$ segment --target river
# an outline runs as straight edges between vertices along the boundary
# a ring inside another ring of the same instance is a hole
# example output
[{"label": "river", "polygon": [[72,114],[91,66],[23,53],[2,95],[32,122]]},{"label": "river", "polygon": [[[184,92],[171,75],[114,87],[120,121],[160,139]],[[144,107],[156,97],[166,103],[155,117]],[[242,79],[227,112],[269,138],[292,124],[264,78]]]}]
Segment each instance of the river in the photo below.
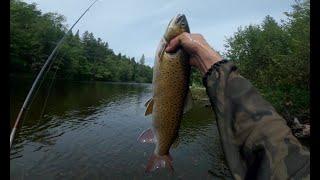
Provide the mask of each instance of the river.
[{"label": "river", "polygon": [[[137,142],[137,138],[143,131],[151,126],[152,116],[144,116],[145,109],[144,104],[152,95],[152,88],[150,84],[91,82],[80,82],[57,80],[49,94],[45,108],[44,104],[49,88],[49,83],[45,83],[38,93],[17,135],[10,153],[10,179],[17,179],[102,179],[193,179],[197,178],[214,179],[224,179],[230,176],[221,147],[218,131],[213,112],[210,107],[205,107],[203,103],[195,102],[193,109],[184,115],[179,134],[179,146],[170,150],[173,158],[174,173],[172,176],[167,169],[158,170],[150,174],[144,174],[145,167],[149,157],[154,149],[154,144],[141,144]],[[13,79],[11,83],[10,106],[11,126],[32,83],[32,79]]]}]

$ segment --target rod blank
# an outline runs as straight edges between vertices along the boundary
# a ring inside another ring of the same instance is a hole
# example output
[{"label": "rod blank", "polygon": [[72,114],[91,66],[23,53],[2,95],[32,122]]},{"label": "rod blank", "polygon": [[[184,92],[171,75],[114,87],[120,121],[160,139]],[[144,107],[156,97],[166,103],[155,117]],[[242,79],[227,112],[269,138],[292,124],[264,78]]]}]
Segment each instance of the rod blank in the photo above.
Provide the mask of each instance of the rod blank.
[{"label": "rod blank", "polygon": [[30,89],[26,98],[21,108],[17,117],[13,128],[10,135],[10,150],[12,146],[12,145],[16,132],[17,128],[24,113],[28,106],[36,88],[39,84],[39,81],[44,74],[50,70],[46,71],[45,71],[48,67],[53,61],[53,56],[61,45],[67,36],[72,30],[73,28],[80,20],[89,10],[98,0],[95,0],[82,14],[67,32],[61,39],[56,46],[50,55],[47,59],[45,63],[42,67],[36,78],[33,83],[31,89]]}]

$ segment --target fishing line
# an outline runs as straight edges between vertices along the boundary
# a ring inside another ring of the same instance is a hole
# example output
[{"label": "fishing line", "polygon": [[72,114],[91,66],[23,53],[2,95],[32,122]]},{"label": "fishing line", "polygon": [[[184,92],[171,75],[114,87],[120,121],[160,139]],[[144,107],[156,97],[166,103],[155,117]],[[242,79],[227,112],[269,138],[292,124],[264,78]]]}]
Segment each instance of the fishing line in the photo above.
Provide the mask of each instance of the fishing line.
[{"label": "fishing line", "polygon": [[43,78],[44,73],[48,72],[48,66],[50,66],[53,61],[52,60],[52,59],[56,52],[59,48],[67,36],[70,31],[71,33],[73,28],[80,20],[89,10],[98,0],[95,0],[82,14],[72,26],[64,35],[53,50],[48,58],[45,62],[37,76],[32,85],[31,89],[30,89],[26,98],[19,112],[13,127],[10,134],[10,150],[12,146],[12,145],[16,132],[17,129],[22,116],[24,116],[23,121],[25,118],[24,113],[28,108],[30,100],[33,101],[34,97],[33,99],[34,92],[35,90],[38,91],[39,87],[37,87],[39,84],[39,80],[42,81],[43,81],[42,76]]},{"label": "fishing line", "polygon": [[[26,119],[30,112],[30,108],[36,98],[36,96],[38,93],[41,86],[42,85],[45,78],[45,76],[43,76],[40,81],[39,85],[36,90],[33,97],[32,98],[28,107],[27,109],[26,107],[26,112],[24,116],[23,117],[21,125],[22,128],[25,122],[25,118]],[[46,73],[48,72],[53,63],[52,63],[46,71]],[[58,53],[55,54],[53,59],[55,59],[56,58]]]},{"label": "fishing line", "polygon": [[43,106],[39,119],[38,123],[39,125],[39,123],[42,118],[47,105],[48,97],[50,96],[51,90],[53,86],[53,81],[54,83],[55,79],[57,73],[58,67],[57,67],[55,71],[52,79],[51,80],[49,87],[49,89],[46,96]]},{"label": "fishing line", "polygon": [[[52,79],[51,80],[49,87],[49,89],[46,97],[44,103],[41,114],[40,115],[38,122],[38,126],[41,120],[42,120],[45,110],[47,106],[48,99],[51,93],[52,88],[55,81],[57,72],[59,68],[59,65],[61,65],[62,60],[61,58],[59,62],[57,62],[57,66]],[[61,56],[63,57],[65,54],[65,53]]]}]

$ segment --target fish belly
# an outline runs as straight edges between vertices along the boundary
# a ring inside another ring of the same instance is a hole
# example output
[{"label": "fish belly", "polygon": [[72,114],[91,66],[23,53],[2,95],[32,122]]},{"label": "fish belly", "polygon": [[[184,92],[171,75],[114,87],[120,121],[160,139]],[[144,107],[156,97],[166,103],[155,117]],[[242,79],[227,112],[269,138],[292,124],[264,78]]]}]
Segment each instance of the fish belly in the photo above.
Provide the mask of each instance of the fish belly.
[{"label": "fish belly", "polygon": [[182,119],[184,103],[187,93],[188,89],[189,73],[190,72],[189,65],[187,61],[186,56],[183,51],[179,51],[172,55],[165,53],[157,63],[154,70],[156,73],[153,81],[154,89],[154,94],[153,101],[154,99],[153,114],[153,130],[155,134],[157,141],[156,146],[155,153],[159,155],[163,155],[168,154],[171,146],[178,134],[181,119]]}]

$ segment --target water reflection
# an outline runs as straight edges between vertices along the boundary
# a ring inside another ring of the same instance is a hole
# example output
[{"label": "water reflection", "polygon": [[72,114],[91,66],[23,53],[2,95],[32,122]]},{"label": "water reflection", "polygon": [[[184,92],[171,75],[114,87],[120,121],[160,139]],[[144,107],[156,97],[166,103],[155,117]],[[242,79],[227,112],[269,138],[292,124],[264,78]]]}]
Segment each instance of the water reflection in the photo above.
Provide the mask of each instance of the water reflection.
[{"label": "water reflection", "polygon": [[[45,145],[54,145],[56,137],[63,135],[67,131],[85,128],[90,121],[94,121],[96,118],[96,114],[103,110],[103,107],[111,106],[115,106],[121,102],[121,99],[127,99],[133,95],[134,95],[141,99],[141,94],[149,90],[147,84],[143,85],[129,84],[130,85],[111,83],[113,84],[97,83],[89,83],[75,82],[71,83],[69,82],[59,81],[54,87],[49,97],[46,112],[42,117],[40,117],[43,106],[43,101],[47,92],[46,88],[41,89],[25,118],[22,128],[15,140],[15,144],[19,144],[25,141],[30,141],[39,143]],[[15,100],[13,96],[11,102],[17,106],[12,113],[16,115],[23,101],[22,97],[17,95]],[[12,153],[14,154],[23,147],[20,145],[13,149]],[[60,132],[52,129],[59,127]],[[15,116],[11,116],[11,121],[13,122]],[[13,94],[22,92],[17,92],[13,91]]]},{"label": "water reflection", "polygon": [[[221,150],[218,133],[211,109],[198,104],[188,113],[184,117],[181,125],[179,146],[171,151],[174,158],[175,176],[170,176],[165,169],[150,175],[144,175],[144,168],[150,155],[153,151],[154,145],[137,143],[136,139],[143,130],[151,126],[151,116],[144,117],[144,104],[151,96],[151,84],[145,84],[93,83],[57,81],[48,100],[47,108],[42,119],[40,116],[46,92],[44,87],[39,93],[33,104],[15,141],[11,153],[11,178],[16,179],[41,179],[45,177],[51,179],[88,179],[116,179],[169,179],[186,179],[202,177],[207,178],[212,178],[208,170],[219,172],[225,168],[224,158]],[[22,103],[30,82],[22,84],[18,80],[11,88],[11,99],[12,115],[11,120],[13,120]]]}]

